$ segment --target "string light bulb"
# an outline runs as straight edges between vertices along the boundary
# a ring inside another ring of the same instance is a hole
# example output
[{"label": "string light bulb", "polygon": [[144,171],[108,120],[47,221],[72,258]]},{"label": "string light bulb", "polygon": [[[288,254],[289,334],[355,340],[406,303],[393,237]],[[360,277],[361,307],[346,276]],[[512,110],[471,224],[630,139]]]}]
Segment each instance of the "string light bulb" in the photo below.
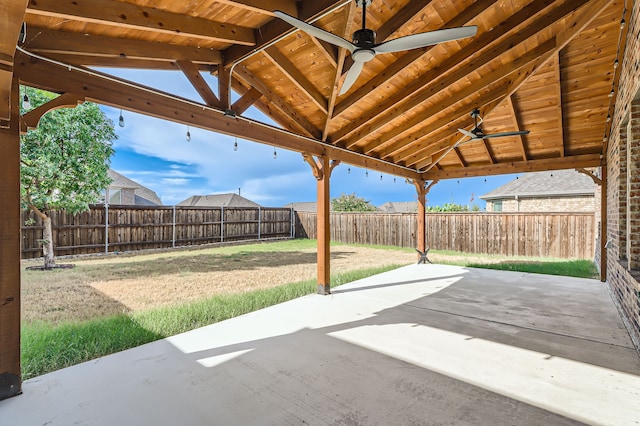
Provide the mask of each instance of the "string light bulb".
[{"label": "string light bulb", "polygon": [[28,96],[26,86],[24,89],[24,95],[22,99],[22,105],[23,109],[27,110],[31,109],[31,105],[30,100]]},{"label": "string light bulb", "polygon": [[233,147],[234,151],[238,151],[238,144],[237,137],[236,137],[234,142],[234,146]]},{"label": "string light bulb", "polygon": [[190,142],[191,140],[191,136],[189,126],[187,126],[186,139],[187,142]]},{"label": "string light bulb", "polygon": [[366,170],[365,173],[365,177],[368,178],[368,170]]},{"label": "string light bulb", "polygon": [[347,170],[347,173],[350,174],[351,172],[350,165]]},{"label": "string light bulb", "polygon": [[125,126],[125,123],[124,118],[122,113],[122,109],[121,108],[118,122],[120,128],[121,126],[121,128]]},{"label": "string light bulb", "polygon": [[277,159],[277,152],[275,148],[274,147],[273,158],[274,160]]}]

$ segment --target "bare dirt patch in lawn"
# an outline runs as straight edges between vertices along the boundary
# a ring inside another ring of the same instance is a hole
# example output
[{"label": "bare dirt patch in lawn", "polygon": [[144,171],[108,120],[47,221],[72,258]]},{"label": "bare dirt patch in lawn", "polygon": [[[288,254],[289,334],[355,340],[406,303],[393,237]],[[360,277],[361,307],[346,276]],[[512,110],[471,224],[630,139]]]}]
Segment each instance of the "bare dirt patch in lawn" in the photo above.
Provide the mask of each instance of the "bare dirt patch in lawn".
[{"label": "bare dirt patch in lawn", "polygon": [[[25,321],[43,320],[49,322],[59,322],[69,320],[83,320],[125,312],[140,311],[156,307],[180,304],[221,294],[236,293],[316,278],[316,249],[301,249],[293,251],[277,251],[243,252],[219,255],[214,252],[197,251],[183,252],[170,252],[154,255],[118,256],[113,255],[96,258],[74,259],[75,269],[44,271],[30,271],[22,269],[22,314]],[[388,265],[406,265],[416,261],[415,253],[401,251],[349,246],[332,247],[331,260],[332,274]],[[24,266],[31,266],[34,262],[24,262]]]}]

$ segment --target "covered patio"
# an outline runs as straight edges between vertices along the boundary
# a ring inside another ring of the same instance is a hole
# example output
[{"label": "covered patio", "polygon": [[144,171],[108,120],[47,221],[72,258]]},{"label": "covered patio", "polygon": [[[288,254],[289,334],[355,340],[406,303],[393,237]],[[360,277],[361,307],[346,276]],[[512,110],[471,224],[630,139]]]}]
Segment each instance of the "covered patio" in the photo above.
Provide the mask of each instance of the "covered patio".
[{"label": "covered patio", "polygon": [[606,289],[597,280],[486,270],[440,265],[412,265],[335,288],[329,297],[309,296],[32,379],[23,384],[24,396],[0,401],[1,422],[8,425],[219,424],[263,425],[268,424],[342,424],[365,425],[414,424],[596,424],[625,425],[639,424],[637,405],[640,394],[640,359]]}]

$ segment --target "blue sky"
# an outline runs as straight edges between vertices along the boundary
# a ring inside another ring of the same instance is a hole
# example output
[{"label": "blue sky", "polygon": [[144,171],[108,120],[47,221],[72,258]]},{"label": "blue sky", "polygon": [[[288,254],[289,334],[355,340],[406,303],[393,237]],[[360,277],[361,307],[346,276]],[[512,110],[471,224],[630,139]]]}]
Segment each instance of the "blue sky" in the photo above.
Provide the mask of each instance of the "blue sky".
[{"label": "blue sky", "polygon": [[[114,123],[118,139],[114,144],[116,152],[112,158],[111,167],[120,173],[157,192],[165,206],[175,204],[193,195],[200,195],[235,192],[264,206],[279,207],[291,202],[316,201],[316,182],[309,167],[298,153],[276,148],[278,158],[274,159],[274,147],[238,139],[238,150],[234,151],[234,138],[196,128],[190,126],[191,141],[186,140],[187,126],[124,111],[125,127],[117,126],[120,110],[103,106],[103,110]],[[354,193],[377,206],[388,201],[416,201],[415,187],[405,183],[404,179],[385,174],[369,170],[359,168],[342,163],[333,172],[331,182],[331,197]],[[445,203],[478,204],[483,210],[485,205],[480,196],[514,179],[516,175],[501,175],[488,177],[445,180],[434,185],[427,197],[429,206],[441,205]],[[100,70],[120,77],[200,102],[200,97],[180,71]],[[271,120],[253,107],[244,115],[273,125]],[[214,91],[218,88],[214,77],[203,74]]]}]

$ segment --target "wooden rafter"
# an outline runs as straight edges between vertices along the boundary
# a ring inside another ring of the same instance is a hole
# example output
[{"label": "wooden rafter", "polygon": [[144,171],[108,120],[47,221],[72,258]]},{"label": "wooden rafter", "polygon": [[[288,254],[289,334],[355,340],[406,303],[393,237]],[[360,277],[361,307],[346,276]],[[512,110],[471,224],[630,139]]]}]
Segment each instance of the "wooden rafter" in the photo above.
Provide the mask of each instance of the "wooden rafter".
[{"label": "wooden rafter", "polygon": [[[448,58],[437,68],[429,71],[413,82],[400,93],[390,97],[368,113],[363,115],[334,134],[332,138],[333,143],[339,142],[352,133],[356,133],[350,136],[351,140],[356,140],[389,123],[419,105],[432,96],[433,92],[463,78],[468,74],[470,69],[475,70],[498,58],[515,46],[546,30],[550,24],[556,22],[575,10],[588,0],[577,0],[562,5],[548,13],[540,14],[534,22],[509,37],[504,37],[507,33],[504,28],[498,27],[476,38],[463,49]],[[523,15],[521,10],[511,18],[513,26],[521,24],[529,19],[529,15]],[[424,81],[430,82],[425,87]],[[413,93],[409,98],[406,93]],[[451,71],[443,73],[442,69]]]},{"label": "wooden rafter", "polygon": [[559,52],[555,56],[553,63],[554,74],[558,80],[554,83],[555,87],[557,107],[556,110],[556,115],[558,119],[557,129],[559,134],[558,137],[558,149],[561,157],[565,157],[564,127],[564,123],[562,103],[562,88],[560,82],[561,81],[560,58]]},{"label": "wooden rafter", "polygon": [[[169,61],[165,61],[142,59],[134,59],[119,57],[92,56],[60,54],[46,53],[45,57],[64,63],[72,65],[91,67],[121,68],[138,69],[163,70],[179,70],[173,60]],[[195,66],[202,71],[206,71],[210,69],[210,65],[194,63]]]},{"label": "wooden rafter", "polygon": [[494,164],[496,163],[493,152],[487,139],[482,139],[481,142],[481,146],[482,146],[485,153],[488,158],[490,164]]},{"label": "wooden rafter", "polygon": [[333,67],[338,67],[338,48],[333,45],[321,40],[314,37],[309,37],[312,41],[321,51],[324,55],[329,61]]},{"label": "wooden rafter", "polygon": [[[234,64],[240,62],[256,51],[260,51],[282,39],[295,30],[292,26],[280,19],[275,18],[256,30],[255,32],[256,44],[254,47],[242,46],[232,46],[225,51],[225,66],[230,67]],[[321,16],[331,11],[343,6],[353,0],[316,0],[314,1],[305,1],[299,3],[299,9],[298,18],[305,21],[309,21]]]},{"label": "wooden rafter", "polygon": [[[520,122],[514,103],[513,95],[506,98],[508,108],[510,113],[513,118],[514,126],[514,130],[517,131],[521,130],[521,126]],[[525,139],[524,135],[516,136],[521,153],[523,161],[527,161],[527,157],[528,159],[525,143]]]},{"label": "wooden rafter", "polygon": [[75,55],[86,57],[94,56],[99,57],[156,61],[184,60],[193,62],[211,64],[220,64],[223,58],[219,51],[211,49],[202,49],[195,46],[183,46],[171,44],[111,37],[64,31],[56,31],[33,26],[29,26],[27,30],[27,39],[23,47],[30,51],[48,56],[52,54]]},{"label": "wooden rafter", "polygon": [[[341,78],[341,71],[345,62],[348,52],[344,49],[340,49],[336,64],[332,88],[328,101],[327,115],[322,135],[322,140],[326,141],[329,135],[329,129],[332,121],[338,95]],[[355,13],[355,3],[352,3],[346,7],[345,13],[345,24],[343,34],[349,33],[353,25],[353,17]]]},{"label": "wooden rafter", "polygon": [[452,153],[456,159],[460,164],[463,167],[467,167],[467,163],[466,163],[462,154],[459,148],[457,147],[455,147],[452,151]]},{"label": "wooden rafter", "polygon": [[325,113],[327,112],[327,101],[317,88],[314,85],[300,70],[296,68],[294,64],[290,62],[288,58],[275,47],[271,47],[264,50],[265,56],[270,59],[272,63],[314,103],[317,107]]},{"label": "wooden rafter", "polygon": [[67,19],[126,28],[219,41],[220,42],[251,46],[255,45],[256,39],[251,29],[222,22],[218,22],[186,15],[173,13],[114,0],[78,0],[70,1],[48,0],[30,0],[27,10],[29,14]]},{"label": "wooden rafter", "polygon": [[584,168],[576,168],[575,170],[580,173],[584,174],[592,179],[595,184],[601,186],[602,184],[602,179],[598,177],[591,171]]},{"label": "wooden rafter", "polygon": [[204,101],[209,106],[221,106],[220,101],[192,62],[183,60],[176,61],[177,65]]}]

